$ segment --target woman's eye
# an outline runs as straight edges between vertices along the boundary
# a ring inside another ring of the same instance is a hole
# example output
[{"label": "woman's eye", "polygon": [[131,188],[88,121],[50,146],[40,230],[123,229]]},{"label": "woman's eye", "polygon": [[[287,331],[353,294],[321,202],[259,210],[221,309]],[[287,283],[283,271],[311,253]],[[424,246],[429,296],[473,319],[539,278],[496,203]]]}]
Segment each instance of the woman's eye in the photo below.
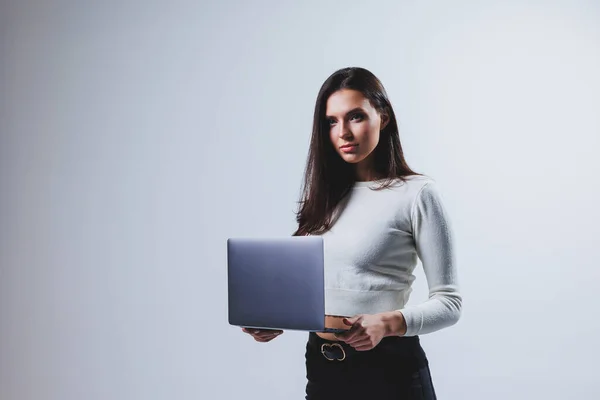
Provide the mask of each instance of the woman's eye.
[{"label": "woman's eye", "polygon": [[[355,120],[361,121],[364,119],[364,115],[360,114],[355,114],[349,119],[353,120],[357,119]],[[328,125],[330,125],[330,126],[336,123],[336,121],[332,119],[329,119],[328,121]]]}]

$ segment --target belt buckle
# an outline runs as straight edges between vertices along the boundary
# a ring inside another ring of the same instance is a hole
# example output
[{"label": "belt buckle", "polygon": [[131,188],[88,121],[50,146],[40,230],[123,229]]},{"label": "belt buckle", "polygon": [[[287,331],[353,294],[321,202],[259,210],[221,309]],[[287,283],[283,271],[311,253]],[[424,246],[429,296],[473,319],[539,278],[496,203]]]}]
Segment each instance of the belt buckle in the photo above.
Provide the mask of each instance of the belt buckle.
[{"label": "belt buckle", "polygon": [[[346,354],[343,348],[340,344],[336,343],[329,344],[327,343],[323,343],[321,347],[321,352],[326,359],[330,361],[335,361],[333,360],[342,361],[346,358]],[[342,354],[342,358],[330,358],[326,353],[325,347],[326,349],[326,347],[330,348],[337,347],[340,349]]]}]

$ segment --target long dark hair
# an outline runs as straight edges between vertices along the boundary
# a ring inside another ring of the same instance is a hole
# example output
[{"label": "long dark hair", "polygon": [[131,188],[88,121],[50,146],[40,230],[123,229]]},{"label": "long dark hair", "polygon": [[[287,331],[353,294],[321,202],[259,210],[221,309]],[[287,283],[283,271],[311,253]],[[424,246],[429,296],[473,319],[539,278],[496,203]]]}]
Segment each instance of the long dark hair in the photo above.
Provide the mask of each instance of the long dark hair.
[{"label": "long dark hair", "polygon": [[295,215],[299,226],[293,236],[323,233],[329,229],[332,222],[332,217],[336,207],[348,193],[354,184],[355,180],[353,165],[346,162],[337,154],[330,140],[328,121],[326,119],[326,104],[330,95],[341,89],[353,89],[361,92],[380,115],[386,114],[390,120],[380,134],[379,142],[374,151],[374,166],[376,175],[382,177],[383,183],[375,190],[380,190],[389,186],[397,179],[404,181],[406,176],[415,175],[422,175],[411,170],[404,158],[396,118],[386,92],[380,80],[368,70],[358,67],[348,67],[338,70],[328,77],[321,87],[315,104],[312,134],[305,172],[299,209]]}]

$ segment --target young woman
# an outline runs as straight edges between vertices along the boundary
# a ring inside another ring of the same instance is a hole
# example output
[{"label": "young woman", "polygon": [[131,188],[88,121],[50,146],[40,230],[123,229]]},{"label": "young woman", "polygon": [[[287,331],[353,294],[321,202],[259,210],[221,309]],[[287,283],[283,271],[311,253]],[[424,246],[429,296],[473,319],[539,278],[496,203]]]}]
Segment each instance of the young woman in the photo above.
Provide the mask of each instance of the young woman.
[{"label": "young woman", "polygon": [[[433,179],[410,169],[404,158],[395,115],[383,85],[371,72],[362,68],[344,68],[333,73],[322,85],[315,106],[313,129],[300,208],[297,214],[298,229],[293,235],[323,235],[325,247],[325,284],[326,326],[347,329],[343,334],[310,333],[306,347],[306,399],[436,399],[427,358],[418,337],[451,326],[460,319],[462,299],[458,286],[452,226],[440,192]],[[407,306],[418,258],[422,262],[429,289],[429,300],[416,305]],[[258,341],[267,342],[278,336],[281,331],[243,329]]]}]

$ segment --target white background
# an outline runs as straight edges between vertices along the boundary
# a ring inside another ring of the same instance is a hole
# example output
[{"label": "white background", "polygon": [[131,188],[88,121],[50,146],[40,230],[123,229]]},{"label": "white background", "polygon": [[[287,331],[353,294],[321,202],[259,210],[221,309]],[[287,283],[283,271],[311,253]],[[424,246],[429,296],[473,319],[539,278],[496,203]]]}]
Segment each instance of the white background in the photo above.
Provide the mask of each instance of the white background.
[{"label": "white background", "polygon": [[[355,1],[85,2],[52,1],[4,1],[0,9],[0,394],[2,400],[57,399],[303,399],[305,382],[304,357],[306,334],[290,331],[268,344],[259,343],[227,323],[225,243],[227,236],[288,236],[295,228],[294,216],[308,147],[314,103],[320,84],[335,70],[349,65],[366,67],[383,80],[399,120],[401,138],[410,166],[438,180],[454,223],[464,306],[463,318],[454,327],[423,337],[439,399],[599,399],[598,374],[599,338],[598,303],[600,220],[600,162],[596,154],[600,145],[600,4],[594,1]],[[426,283],[419,268],[411,304],[427,299]]]}]

